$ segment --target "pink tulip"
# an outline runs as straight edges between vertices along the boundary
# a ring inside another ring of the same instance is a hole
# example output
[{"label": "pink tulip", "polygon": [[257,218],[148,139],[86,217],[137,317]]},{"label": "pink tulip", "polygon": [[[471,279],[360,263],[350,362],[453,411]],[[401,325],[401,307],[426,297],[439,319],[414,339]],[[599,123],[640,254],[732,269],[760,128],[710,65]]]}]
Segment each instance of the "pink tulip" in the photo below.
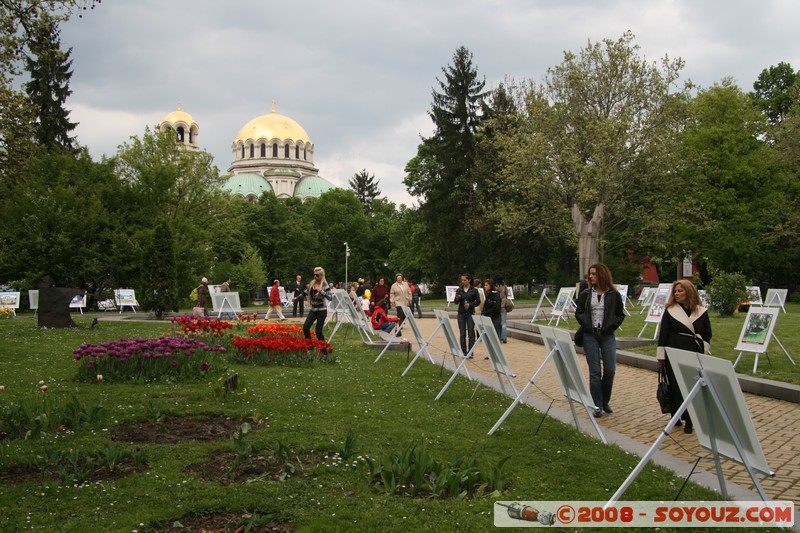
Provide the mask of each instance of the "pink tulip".
[{"label": "pink tulip", "polygon": [[44,385],[45,383],[45,381],[44,380],[40,380],[38,384],[40,386]]},{"label": "pink tulip", "polygon": [[98,382],[102,382],[103,381],[103,377],[102,374],[98,374],[97,376],[97,380]]},{"label": "pink tulip", "polygon": [[47,392],[48,388],[46,385],[42,385],[40,388],[42,392]]}]

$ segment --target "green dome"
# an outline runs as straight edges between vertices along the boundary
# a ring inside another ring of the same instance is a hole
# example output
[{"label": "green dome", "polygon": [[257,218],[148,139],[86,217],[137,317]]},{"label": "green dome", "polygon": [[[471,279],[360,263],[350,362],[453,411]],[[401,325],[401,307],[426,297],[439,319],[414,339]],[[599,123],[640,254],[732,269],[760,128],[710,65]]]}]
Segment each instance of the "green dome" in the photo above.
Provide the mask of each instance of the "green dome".
[{"label": "green dome", "polygon": [[294,196],[302,199],[310,197],[317,198],[327,191],[337,189],[334,185],[322,177],[315,175],[307,175],[299,180],[295,187]]},{"label": "green dome", "polygon": [[240,173],[232,175],[221,188],[233,196],[240,196],[244,198],[254,197],[259,198],[263,192],[274,192],[270,183],[263,177],[257,174],[251,173]]}]

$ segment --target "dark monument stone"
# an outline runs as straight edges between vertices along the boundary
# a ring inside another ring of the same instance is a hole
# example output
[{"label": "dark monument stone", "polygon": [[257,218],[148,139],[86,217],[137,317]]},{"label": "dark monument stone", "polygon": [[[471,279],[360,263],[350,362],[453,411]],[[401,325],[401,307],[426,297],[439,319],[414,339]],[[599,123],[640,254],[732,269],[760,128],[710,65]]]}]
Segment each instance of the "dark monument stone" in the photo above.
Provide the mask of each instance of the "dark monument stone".
[{"label": "dark monument stone", "polygon": [[49,328],[78,328],[79,326],[72,320],[69,307],[72,300],[76,295],[82,295],[83,291],[72,288],[65,288],[51,287],[48,279],[42,281],[39,291],[38,326]]}]

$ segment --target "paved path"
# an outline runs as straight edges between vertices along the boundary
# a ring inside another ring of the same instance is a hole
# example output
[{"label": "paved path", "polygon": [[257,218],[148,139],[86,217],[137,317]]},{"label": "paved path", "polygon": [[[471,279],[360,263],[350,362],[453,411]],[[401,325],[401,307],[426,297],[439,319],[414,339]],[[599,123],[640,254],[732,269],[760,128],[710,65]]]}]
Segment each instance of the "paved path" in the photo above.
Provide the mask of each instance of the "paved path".
[{"label": "paved path", "polygon": [[[800,405],[761,396],[745,394],[746,402],[769,465],[777,475],[773,478],[757,473],[758,478],[768,496],[775,500],[790,500],[800,504]],[[648,449],[657,438],[669,419],[669,415],[662,414],[655,398],[657,376],[655,372],[618,364],[611,404],[614,414],[604,414],[598,421],[605,433],[616,432],[644,445],[644,450]],[[681,428],[675,428],[658,450],[683,462],[671,467],[680,476],[685,477],[698,457],[702,457],[698,467],[712,474],[712,487],[718,491],[712,454],[700,446],[695,434],[685,434]],[[544,346],[510,337],[503,348],[511,368],[516,375],[514,383],[518,391],[523,389],[547,356]],[[561,392],[552,364],[548,365],[529,391],[529,403],[541,410],[552,402],[565,413],[569,413],[569,404]],[[726,479],[755,492],[755,487],[744,468],[730,460],[722,460]],[[489,382],[499,383],[489,361],[484,359],[486,352],[484,348],[480,348],[474,358],[468,363],[470,372],[482,374]],[[431,342],[430,353],[440,362],[443,355],[449,355],[443,334],[439,331]],[[437,324],[434,318],[416,319],[423,335],[428,338]],[[596,435],[582,410],[581,428]],[[588,370],[583,363],[584,378],[588,381]],[[458,326],[451,319],[455,332]],[[572,419],[570,414],[567,418],[572,425]],[[699,475],[695,472],[693,480]]]}]

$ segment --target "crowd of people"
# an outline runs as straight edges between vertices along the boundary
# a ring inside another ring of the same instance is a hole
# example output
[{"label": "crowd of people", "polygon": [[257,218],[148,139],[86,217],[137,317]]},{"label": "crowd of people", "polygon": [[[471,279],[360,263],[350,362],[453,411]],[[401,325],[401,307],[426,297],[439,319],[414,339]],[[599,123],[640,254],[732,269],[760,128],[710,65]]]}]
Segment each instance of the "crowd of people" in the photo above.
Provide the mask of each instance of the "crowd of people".
[{"label": "crowd of people", "polygon": [[[589,391],[595,406],[594,417],[614,413],[611,403],[616,366],[616,331],[624,321],[624,298],[615,287],[610,270],[605,264],[598,263],[591,266],[579,285],[575,299],[575,317],[579,324],[579,335],[589,371]],[[657,359],[659,368],[666,376],[669,387],[670,409],[673,417],[683,401],[665,348],[672,348],[707,353],[712,334],[707,310],[702,304],[697,288],[689,280],[679,280],[673,283],[659,328]],[[481,280],[463,272],[451,301],[457,305],[456,318],[459,330],[459,342],[463,357],[471,357],[476,342],[475,313],[490,318],[501,343],[507,343],[507,313],[514,308],[502,276]],[[347,293],[354,302],[358,302],[374,329],[401,335],[397,328],[405,318],[405,307],[422,319],[419,285],[398,272],[390,286],[381,275],[374,284],[369,276],[350,283]],[[327,283],[323,267],[315,267],[312,282],[305,284],[300,273],[284,289],[292,305],[292,316],[303,318],[307,312],[303,326],[304,335],[310,339],[312,326],[317,338],[324,340],[323,328],[334,288],[339,286]],[[274,278],[269,293],[269,308],[264,318],[269,320],[274,312],[280,320],[286,320],[282,308],[286,303],[281,296],[280,279]],[[209,288],[207,280],[204,276],[196,290],[195,316],[208,316]],[[693,424],[688,412],[684,412],[676,427],[682,426],[687,434],[693,432]],[[231,280],[228,276],[220,287],[221,292],[229,292]]]}]

